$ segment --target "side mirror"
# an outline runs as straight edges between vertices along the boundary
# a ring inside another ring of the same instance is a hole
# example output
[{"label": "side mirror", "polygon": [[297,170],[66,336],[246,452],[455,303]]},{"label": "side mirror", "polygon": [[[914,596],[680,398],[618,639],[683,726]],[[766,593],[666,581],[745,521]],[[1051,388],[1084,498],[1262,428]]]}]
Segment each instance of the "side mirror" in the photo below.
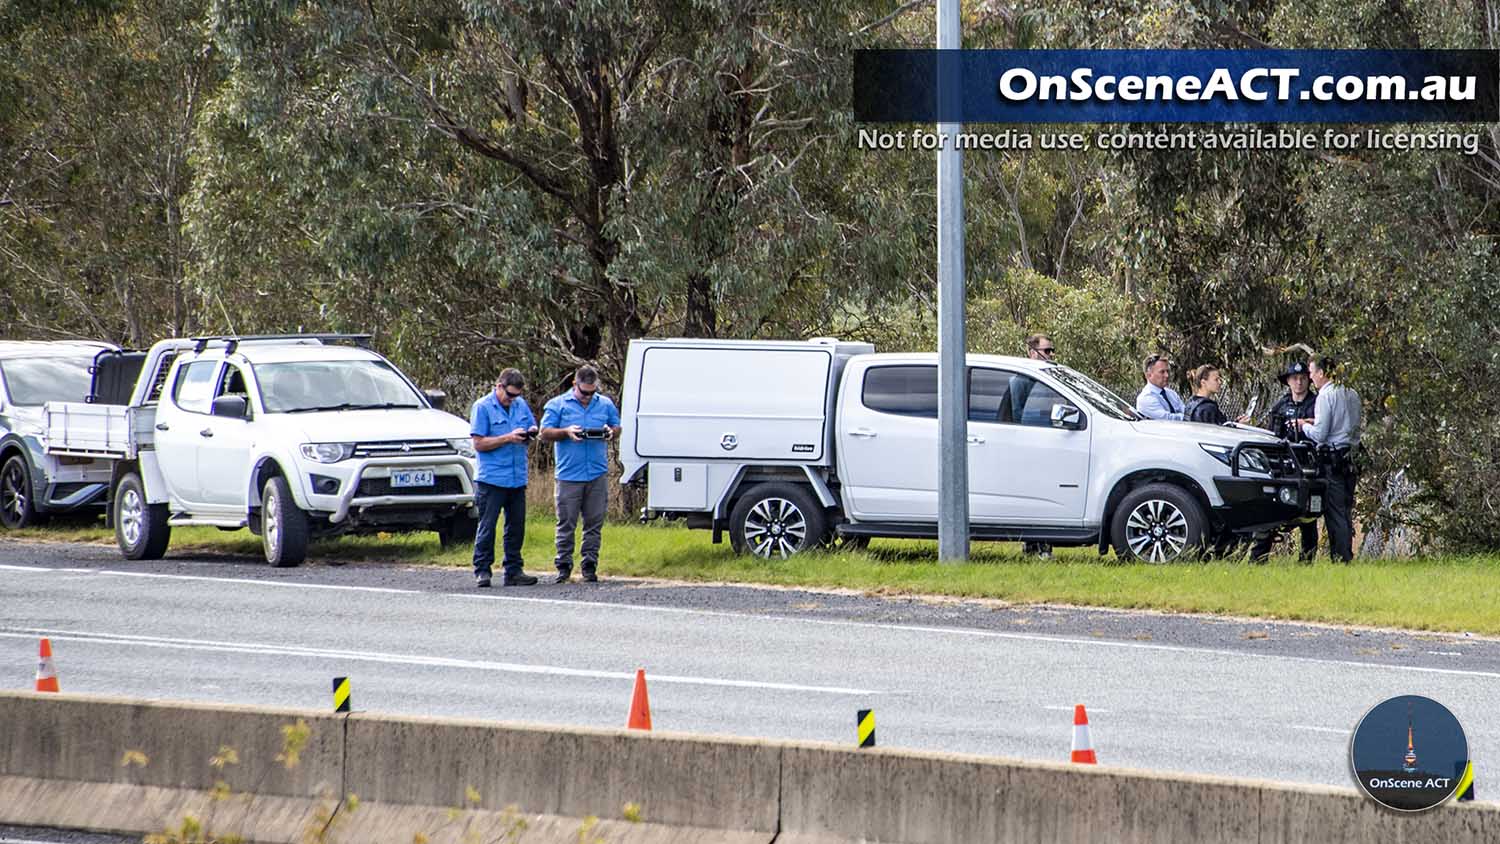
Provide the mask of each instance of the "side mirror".
[{"label": "side mirror", "polygon": [[1081,429],[1084,425],[1084,418],[1080,409],[1072,405],[1061,403],[1055,403],[1052,408],[1050,418],[1052,427],[1073,430]]},{"label": "side mirror", "polygon": [[446,404],[446,393],[441,390],[423,390],[424,395],[434,409],[443,410]]},{"label": "side mirror", "polygon": [[244,419],[248,417],[249,406],[246,397],[239,395],[221,395],[213,399],[211,405],[211,415],[221,417]]}]

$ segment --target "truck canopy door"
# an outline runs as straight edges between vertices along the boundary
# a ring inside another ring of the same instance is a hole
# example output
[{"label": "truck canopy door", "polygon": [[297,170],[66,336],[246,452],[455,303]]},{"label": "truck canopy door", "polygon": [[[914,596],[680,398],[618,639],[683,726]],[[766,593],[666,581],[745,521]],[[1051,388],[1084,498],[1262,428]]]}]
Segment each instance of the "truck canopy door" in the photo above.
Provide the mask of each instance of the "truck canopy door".
[{"label": "truck canopy door", "polygon": [[805,349],[714,348],[663,345],[645,349],[635,419],[635,452],[642,459],[819,462],[825,459],[824,433],[828,410],[833,348],[810,345]]}]

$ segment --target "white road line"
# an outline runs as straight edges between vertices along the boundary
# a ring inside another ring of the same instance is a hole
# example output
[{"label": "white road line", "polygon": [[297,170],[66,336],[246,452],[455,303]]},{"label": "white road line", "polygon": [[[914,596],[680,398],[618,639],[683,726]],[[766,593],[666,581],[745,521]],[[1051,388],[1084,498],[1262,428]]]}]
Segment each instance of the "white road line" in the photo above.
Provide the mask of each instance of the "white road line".
[{"label": "white road line", "polygon": [[[43,636],[56,640],[112,645],[260,655],[291,656],[318,659],[371,662],[387,664],[412,665],[487,671],[629,681],[635,678],[634,672],[603,671],[550,666],[427,656],[232,642],[33,628],[0,628],[0,638],[32,639]],[[654,674],[649,678],[652,683],[663,683],[817,693],[866,697],[888,693],[873,690],[718,678]]]},{"label": "white road line", "polygon": [[[1500,679],[1500,673],[1298,656],[1124,641],[970,629],[957,627],[938,627],[752,614],[731,611],[640,605],[623,603],[502,595],[452,594],[419,590],[330,584],[309,584],[300,582],[120,571],[100,569],[98,575],[241,584],[290,588],[423,595],[432,597],[546,604],[588,611],[607,609],[729,618],[745,621],[761,621],[986,638],[1042,643],[1062,643],[1086,646],[1156,651],[1160,652],[1275,660],[1374,669]],[[57,571],[49,567],[0,565],[2,570]]]},{"label": "white road line", "polygon": [[1294,729],[1344,735],[1349,735],[1352,731],[1347,729],[1331,728],[1307,725],[1294,725],[1285,725],[1290,729]]}]

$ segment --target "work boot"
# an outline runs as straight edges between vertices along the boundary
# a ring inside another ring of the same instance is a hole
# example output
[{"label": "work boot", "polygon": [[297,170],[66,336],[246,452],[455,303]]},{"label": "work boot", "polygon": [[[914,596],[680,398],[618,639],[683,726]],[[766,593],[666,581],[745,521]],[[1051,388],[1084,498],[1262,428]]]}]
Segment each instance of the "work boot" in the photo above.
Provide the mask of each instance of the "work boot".
[{"label": "work boot", "polygon": [[560,569],[553,583],[560,584],[568,583],[571,578],[571,569]]},{"label": "work boot", "polygon": [[538,584],[538,578],[533,576],[522,573],[514,576],[507,576],[502,579],[502,586],[528,586]]}]

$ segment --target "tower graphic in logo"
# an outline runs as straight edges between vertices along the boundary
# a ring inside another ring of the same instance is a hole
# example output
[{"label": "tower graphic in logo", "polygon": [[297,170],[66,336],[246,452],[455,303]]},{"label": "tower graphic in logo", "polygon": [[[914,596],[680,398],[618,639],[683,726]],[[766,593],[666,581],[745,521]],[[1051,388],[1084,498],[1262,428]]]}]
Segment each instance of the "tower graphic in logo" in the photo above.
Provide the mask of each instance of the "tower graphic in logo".
[{"label": "tower graphic in logo", "polygon": [[1414,730],[1413,723],[1412,704],[1408,703],[1408,725],[1407,750],[1403,760],[1402,771],[1408,773],[1413,773],[1417,771],[1417,758],[1414,749]]}]

